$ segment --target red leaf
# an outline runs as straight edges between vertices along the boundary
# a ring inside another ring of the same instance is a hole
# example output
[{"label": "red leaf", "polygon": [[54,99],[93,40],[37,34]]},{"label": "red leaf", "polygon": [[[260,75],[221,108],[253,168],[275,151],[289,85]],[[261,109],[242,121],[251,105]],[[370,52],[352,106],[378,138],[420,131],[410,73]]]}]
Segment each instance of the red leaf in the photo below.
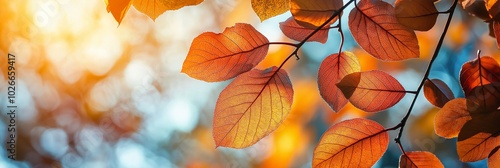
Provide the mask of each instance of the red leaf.
[{"label": "red leaf", "polygon": [[[285,21],[280,23],[280,28],[285,35],[291,39],[298,41],[301,41],[305,39],[308,35],[312,33],[315,29],[312,29],[306,28],[298,24],[292,16]],[[322,43],[326,43],[326,42],[328,38],[329,27],[327,25],[327,28],[323,28],[317,32],[311,37],[306,41],[316,41]]]},{"label": "red leaf", "polygon": [[394,14],[394,7],[387,3],[382,1],[362,0],[357,4],[357,8],[352,10],[349,16],[349,27],[355,40],[358,42],[361,47],[376,58],[387,61],[398,61],[413,58],[418,58],[420,54],[419,50],[418,41],[414,32],[414,31],[400,24]]},{"label": "red leaf", "polygon": [[442,108],[447,102],[453,99],[454,99],[454,97],[453,93],[446,83],[438,79],[433,79],[429,80],[426,80],[424,86],[424,94],[428,101],[435,106]]},{"label": "red leaf", "polygon": [[445,104],[443,108],[439,110],[435,117],[435,122],[434,127],[436,134],[442,137],[447,138],[452,138],[457,137],[464,124],[468,121],[472,119],[467,109],[466,104],[466,99],[462,98],[458,98],[452,100]]},{"label": "red leaf", "polygon": [[493,27],[493,31],[497,41],[497,47],[500,48],[500,21],[493,20],[490,24],[492,24]]},{"label": "red leaf", "polygon": [[491,57],[485,56],[468,62],[463,65],[460,74],[460,82],[466,96],[468,96],[474,87],[489,84],[493,82],[500,82],[500,67],[498,63]]},{"label": "red leaf", "polygon": [[481,115],[473,116],[472,120],[470,120],[466,123],[465,123],[458,136],[457,146],[457,150],[458,154],[460,160],[464,162],[469,162],[478,161],[487,158],[490,152],[495,148],[500,145],[500,127],[498,126],[498,122],[500,118],[500,111],[496,111],[491,113]]},{"label": "red leaf", "polygon": [[395,3],[395,10],[396,16],[399,22],[404,25],[410,28],[415,30],[426,31],[430,30],[434,25],[436,21],[438,16],[438,12],[434,4],[436,0],[397,0]]},{"label": "red leaf", "polygon": [[500,82],[494,82],[496,83],[491,83],[486,85],[478,86],[473,89],[472,90],[466,98],[467,98],[467,109],[471,114],[472,115],[484,113],[489,113],[495,111],[499,108],[500,104]]},{"label": "red leaf", "polygon": [[438,158],[433,154],[429,152],[423,151],[414,151],[412,152],[406,152],[406,154],[401,155],[400,158],[399,167],[402,168],[444,168],[444,166]]},{"label": "red leaf", "polygon": [[209,32],[204,33],[195,38],[192,43],[186,59],[183,64],[182,71],[192,77],[201,80],[211,82],[228,80],[240,74],[248,71],[255,67],[259,62],[263,60],[267,53],[269,46],[269,42],[265,36],[264,36],[249,24],[238,23],[233,27],[228,28],[221,34],[217,34]]},{"label": "red leaf", "polygon": [[284,70],[274,67],[264,70],[259,70],[255,69],[240,75],[233,80],[220,94],[215,109],[213,127],[213,136],[217,146],[223,146],[235,148],[242,148],[247,147],[255,143],[276,129],[284,120],[290,111],[293,98],[293,89],[289,78],[287,74]]},{"label": "red leaf", "polygon": [[348,101],[341,92],[341,91],[335,84],[339,82],[343,78],[350,73],[359,72],[361,68],[358,60],[354,54],[350,52],[344,52],[340,54],[333,54],[324,59],[320,66],[318,74],[318,84],[320,93],[323,98],[330,106],[334,111],[338,112],[346,105]]},{"label": "red leaf", "polygon": [[380,159],[387,149],[389,141],[388,134],[381,125],[376,122],[362,118],[354,119],[343,121],[332,126],[324,133],[319,143],[314,151],[312,165],[313,168],[322,167],[370,167]]},{"label": "red leaf", "polygon": [[[343,0],[313,0],[315,1],[307,0],[290,0],[290,11],[297,23],[307,28],[313,29],[318,27],[328,20],[335,11],[339,9],[343,6]],[[338,15],[336,18],[331,21],[328,25],[334,23],[338,19]]]},{"label": "red leaf", "polygon": [[346,98],[356,107],[367,112],[375,112],[379,111],[384,110],[391,107],[400,101],[404,96],[406,92],[402,85],[392,76],[382,71],[374,70],[373,71],[363,72],[356,72],[348,75],[343,78],[337,85],[343,93]]}]

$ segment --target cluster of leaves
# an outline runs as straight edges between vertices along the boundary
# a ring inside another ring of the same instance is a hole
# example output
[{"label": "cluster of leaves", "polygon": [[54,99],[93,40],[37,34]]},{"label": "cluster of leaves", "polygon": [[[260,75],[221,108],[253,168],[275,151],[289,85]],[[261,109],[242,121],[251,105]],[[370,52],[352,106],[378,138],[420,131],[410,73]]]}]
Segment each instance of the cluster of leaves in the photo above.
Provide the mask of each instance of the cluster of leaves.
[{"label": "cluster of leaves", "polygon": [[[229,85],[221,92],[215,106],[213,125],[213,136],[217,147],[245,148],[254,144],[278,128],[290,112],[294,93],[292,84],[287,73],[282,67],[292,57],[298,57],[298,51],[304,43],[312,41],[324,43],[328,40],[328,32],[332,29],[337,28],[342,37],[339,51],[326,57],[319,67],[318,78],[318,87],[321,95],[334,111],[339,111],[349,102],[359,109],[368,112],[377,112],[385,110],[395,105],[408,93],[414,94],[414,99],[405,117],[395,127],[385,128],[378,123],[369,119],[359,118],[343,121],[332,126],[324,133],[314,152],[312,167],[344,167],[348,166],[369,167],[382,157],[387,149],[389,141],[388,131],[399,130],[399,136],[395,139],[403,153],[400,159],[400,167],[418,167],[423,166],[444,167],[433,153],[419,151],[405,152],[400,142],[402,132],[419,92],[423,89],[426,97],[432,104],[442,108],[436,117],[436,133],[447,138],[458,137],[459,141],[457,145],[461,161],[475,161],[489,157],[491,166],[499,165],[499,129],[494,122],[499,119],[500,87],[500,66],[490,57],[479,57],[474,61],[464,64],[461,73],[461,82],[466,98],[455,99],[451,91],[444,82],[437,79],[428,79],[430,69],[437,56],[455,9],[459,1],[455,0],[448,11],[438,12],[435,6],[436,0],[398,0],[392,5],[381,0],[350,0],[345,4],[340,0],[266,0],[262,1],[252,0],[252,7],[262,21],[287,11],[291,11],[292,17],[279,24],[283,34],[299,43],[271,42],[251,25],[243,23],[227,28],[221,33],[206,32],[196,37],[192,43],[181,71],[193,78],[209,82],[218,82],[233,79]],[[362,71],[357,56],[348,51],[342,52],[343,36],[340,17],[346,7],[352,4],[356,7],[349,13],[348,26],[354,38],[363,49],[375,58],[384,61],[402,61],[420,56],[418,41],[415,31],[427,31],[433,27],[439,14],[449,14],[444,31],[421,83],[416,91],[408,91],[390,74],[379,70]],[[160,4],[174,9],[188,5],[198,4],[203,0],[185,1],[153,1],[154,5],[138,0],[129,0],[123,1],[109,0],[108,8],[119,23],[131,4],[154,19],[158,16],[158,8],[147,9]],[[291,45],[296,48],[281,64],[263,70],[255,68],[266,56],[271,44]],[[495,26],[499,8],[495,0],[483,2],[489,14],[488,20],[496,31]],[[468,11],[471,5],[481,2],[472,0],[459,0],[463,7]]]},{"label": "cluster of leaves", "polygon": [[438,79],[433,79],[426,82],[424,92],[429,101],[442,109],[435,116],[435,130],[437,135],[447,138],[453,138],[458,137],[457,147],[458,155],[461,161],[468,162],[476,161],[489,158],[489,167],[496,167],[500,166],[499,160],[500,158],[497,151],[500,146],[500,128],[497,123],[500,118],[500,66],[492,57],[479,57],[478,53],[478,58],[463,65],[460,74],[460,83],[465,94],[465,98],[454,98],[453,94],[446,84]]}]

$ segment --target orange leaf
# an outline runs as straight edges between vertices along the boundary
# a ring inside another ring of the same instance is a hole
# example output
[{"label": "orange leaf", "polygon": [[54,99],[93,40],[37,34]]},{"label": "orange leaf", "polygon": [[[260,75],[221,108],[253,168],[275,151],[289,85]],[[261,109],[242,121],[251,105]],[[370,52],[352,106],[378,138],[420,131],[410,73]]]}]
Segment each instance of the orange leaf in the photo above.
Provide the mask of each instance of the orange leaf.
[{"label": "orange leaf", "polygon": [[446,83],[438,79],[433,79],[429,80],[426,80],[424,86],[424,94],[428,101],[435,106],[442,108],[447,102],[453,99],[454,99],[454,97],[453,93]]},{"label": "orange leaf", "polygon": [[313,168],[322,167],[371,167],[380,159],[387,149],[389,141],[388,134],[381,125],[374,121],[362,118],[354,119],[343,121],[332,126],[324,133],[319,143],[314,151],[312,165]]},{"label": "orange leaf", "polygon": [[[298,24],[292,16],[285,21],[280,23],[280,28],[285,35],[291,39],[298,41],[302,41],[303,40],[310,34],[315,30],[313,29],[306,28]],[[322,43],[326,43],[326,42],[328,38],[329,27],[320,30],[307,40],[308,41],[316,41]]]},{"label": "orange leaf", "polygon": [[490,24],[491,26],[492,24],[494,34],[496,38],[497,42],[497,47],[500,48],[500,21],[493,20]]},{"label": "orange leaf", "polygon": [[349,27],[354,38],[362,48],[375,57],[382,60],[389,61],[398,61],[413,58],[418,58],[420,54],[417,37],[414,31],[400,24],[394,14],[394,7],[387,3],[382,1],[362,0],[357,4],[357,8],[352,10],[349,16]]},{"label": "orange leaf", "polygon": [[434,25],[436,21],[438,16],[438,12],[434,4],[436,0],[397,0],[395,4],[395,10],[396,16],[399,22],[404,25],[410,28],[415,30],[426,31],[430,30]]},{"label": "orange leaf", "polygon": [[[290,11],[297,23],[307,28],[314,29],[318,27],[328,20],[336,10],[340,9],[343,5],[343,0],[313,0],[315,1],[307,0],[290,0]],[[332,24],[338,19],[338,15],[336,18],[331,21],[328,25]]]},{"label": "orange leaf", "polygon": [[500,105],[500,82],[494,82],[496,83],[492,83],[485,85],[475,87],[467,97],[466,95],[467,101],[467,108],[470,113],[474,118],[474,114],[489,113],[494,111],[497,110]]},{"label": "orange leaf", "polygon": [[402,85],[392,76],[382,71],[376,70],[364,72],[356,72],[348,75],[343,78],[340,82],[336,84],[340,89],[346,98],[356,107],[367,112],[375,112],[379,111],[384,110],[391,107],[400,101],[404,96],[406,92]]},{"label": "orange leaf", "polygon": [[474,117],[469,122],[465,123],[458,136],[457,149],[458,155],[460,160],[464,162],[471,162],[481,160],[487,158],[490,152],[496,147],[500,145],[500,126],[499,128],[498,123],[500,116],[500,111],[495,111],[495,112]]},{"label": "orange leaf", "polygon": [[106,0],[107,8],[106,8],[108,12],[111,12],[116,21],[120,24],[123,18],[130,7],[131,3],[132,5],[132,0]]},{"label": "orange leaf", "polygon": [[261,21],[263,21],[267,19],[278,15],[284,13],[289,10],[290,6],[289,5],[289,1],[291,0],[252,0],[251,3],[252,3],[252,7],[255,12],[259,17]]},{"label": "orange leaf", "polygon": [[468,62],[463,65],[460,74],[460,82],[466,96],[468,96],[474,87],[488,84],[494,82],[500,82],[500,67],[496,60],[491,57],[487,56],[481,57],[478,56],[478,58]]},{"label": "orange leaf", "polygon": [[443,108],[439,110],[435,117],[435,122],[434,127],[436,134],[442,137],[447,138],[452,138],[457,137],[464,124],[468,121],[472,119],[472,118],[467,110],[466,103],[466,99],[462,98],[458,98],[452,100],[445,104]]},{"label": "orange leaf", "polygon": [[222,146],[236,148],[242,148],[247,147],[255,143],[276,129],[284,120],[288,114],[293,100],[293,89],[289,78],[286,72],[282,69],[278,71],[278,67],[274,67],[264,70],[259,70],[255,69],[240,75],[233,80],[220,94],[215,107],[213,126],[213,136],[217,146]]},{"label": "orange leaf", "polygon": [[433,154],[429,152],[425,151],[414,151],[412,152],[406,152],[406,154],[401,155],[400,158],[399,167],[402,168],[444,168],[444,167],[440,160]]},{"label": "orange leaf", "polygon": [[500,146],[498,146],[489,154],[488,159],[488,167],[493,168],[495,168],[500,167],[500,152],[497,151],[500,149]]},{"label": "orange leaf", "polygon": [[320,93],[323,98],[330,106],[335,112],[339,111],[346,105],[348,101],[341,92],[341,91],[335,84],[339,82],[343,78],[347,75],[356,72],[360,72],[361,68],[358,60],[354,54],[350,52],[343,52],[339,55],[338,53],[331,55],[324,59],[320,66],[318,74],[318,85]]},{"label": "orange leaf", "polygon": [[169,10],[176,10],[186,6],[188,6],[200,4],[204,0],[133,0],[133,4],[136,9],[141,12],[147,15],[154,20],[160,15],[166,11]]},{"label": "orange leaf", "polygon": [[486,4],[486,9],[487,9],[490,16],[491,17],[493,18],[497,16],[500,12],[500,2],[497,0],[485,0]]},{"label": "orange leaf", "polygon": [[182,71],[192,77],[201,80],[211,82],[228,80],[255,67],[258,63],[264,59],[268,51],[269,43],[268,39],[249,24],[237,23],[234,27],[226,28],[222,34],[217,34],[210,32],[203,33],[194,39],[192,43],[186,59],[183,64]]}]

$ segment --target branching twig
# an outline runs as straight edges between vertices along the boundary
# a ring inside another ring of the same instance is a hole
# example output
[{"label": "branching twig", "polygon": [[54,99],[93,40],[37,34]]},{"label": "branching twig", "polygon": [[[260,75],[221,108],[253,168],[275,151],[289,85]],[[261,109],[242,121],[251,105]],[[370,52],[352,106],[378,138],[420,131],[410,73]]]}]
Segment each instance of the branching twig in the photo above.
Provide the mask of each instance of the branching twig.
[{"label": "branching twig", "polygon": [[454,12],[456,5],[457,7],[458,0],[454,0],[454,1],[451,7],[445,12],[450,14],[449,15],[442,34],[437,45],[433,55],[422,79],[419,86],[418,87],[416,93],[408,110],[408,111],[399,124],[394,127],[390,128],[390,130],[394,130],[399,128],[399,132],[397,137],[394,139],[395,141],[400,147],[404,155],[406,151],[402,148],[401,141],[402,134],[407,121],[412,111],[417,99],[419,94],[423,87],[426,80],[428,79],[432,66],[438,55],[443,43],[452,19]]}]

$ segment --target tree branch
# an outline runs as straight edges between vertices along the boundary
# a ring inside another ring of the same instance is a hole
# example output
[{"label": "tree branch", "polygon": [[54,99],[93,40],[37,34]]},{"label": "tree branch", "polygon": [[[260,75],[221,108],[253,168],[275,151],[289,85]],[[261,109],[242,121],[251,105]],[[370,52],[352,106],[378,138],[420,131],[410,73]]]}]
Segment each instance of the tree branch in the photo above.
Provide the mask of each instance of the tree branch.
[{"label": "tree branch", "polygon": [[454,13],[454,9],[456,8],[458,1],[459,0],[454,0],[453,5],[445,12],[449,13],[449,15],[442,34],[437,45],[433,55],[422,79],[419,86],[418,87],[416,93],[408,110],[408,111],[399,124],[392,128],[390,129],[394,130],[398,128],[399,128],[399,132],[397,137],[394,139],[395,141],[400,147],[404,155],[406,151],[402,148],[401,141],[402,134],[407,121],[412,111],[417,99],[419,94],[423,87],[425,82],[429,75],[434,62],[438,56],[438,55],[443,43],[452,19]]}]

